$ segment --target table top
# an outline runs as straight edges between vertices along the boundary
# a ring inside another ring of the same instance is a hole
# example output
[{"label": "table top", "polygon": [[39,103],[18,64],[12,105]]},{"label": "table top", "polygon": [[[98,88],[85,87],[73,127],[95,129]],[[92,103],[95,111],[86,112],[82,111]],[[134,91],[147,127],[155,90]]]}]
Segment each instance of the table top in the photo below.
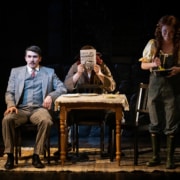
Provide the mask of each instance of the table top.
[{"label": "table top", "polygon": [[129,104],[125,94],[105,94],[87,93],[77,93],[73,94],[64,94],[58,97],[55,102],[55,110],[57,110],[58,106],[62,103],[98,103],[115,104],[121,104],[123,107],[125,111],[129,111]]}]

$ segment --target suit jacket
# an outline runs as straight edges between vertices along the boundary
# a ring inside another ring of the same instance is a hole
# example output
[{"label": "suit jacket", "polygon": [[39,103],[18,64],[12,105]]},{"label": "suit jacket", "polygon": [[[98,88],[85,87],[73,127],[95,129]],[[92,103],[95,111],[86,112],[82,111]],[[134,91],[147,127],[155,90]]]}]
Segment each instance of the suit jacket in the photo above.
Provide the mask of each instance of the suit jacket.
[{"label": "suit jacket", "polygon": [[[13,68],[12,67],[8,83],[7,89],[5,95],[5,99],[7,106],[8,107],[17,106],[20,100],[21,96],[23,92],[25,77],[27,69],[27,65],[19,67]],[[40,66],[40,70],[43,77],[42,80],[42,85],[43,99],[48,95],[50,95],[52,98],[54,102],[56,98],[62,94],[67,93],[67,89],[65,87],[63,83],[57,76],[55,73],[54,69],[42,66]]]}]

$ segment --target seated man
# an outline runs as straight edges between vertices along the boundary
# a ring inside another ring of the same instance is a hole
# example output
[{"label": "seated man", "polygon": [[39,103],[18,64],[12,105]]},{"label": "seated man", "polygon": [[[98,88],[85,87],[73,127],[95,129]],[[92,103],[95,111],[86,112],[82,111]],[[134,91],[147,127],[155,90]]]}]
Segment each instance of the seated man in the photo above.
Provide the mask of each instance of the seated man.
[{"label": "seated man", "polygon": [[49,135],[51,127],[53,123],[50,111],[53,107],[55,99],[62,94],[66,93],[67,91],[64,85],[57,76],[52,68],[48,68],[40,65],[42,58],[41,53],[41,49],[37,46],[33,46],[28,47],[25,51],[25,58],[27,65],[21,67],[13,68],[10,75],[6,92],[5,97],[7,108],[4,114],[4,117],[2,121],[2,134],[5,146],[4,151],[7,155],[7,161],[4,167],[8,170],[14,168],[14,150],[15,128],[30,121],[32,123],[38,126],[37,130],[38,130],[34,147],[34,151],[32,161],[32,165],[36,168],[44,168],[44,164],[42,164],[40,160],[39,155],[43,153],[44,149],[44,145]]}]

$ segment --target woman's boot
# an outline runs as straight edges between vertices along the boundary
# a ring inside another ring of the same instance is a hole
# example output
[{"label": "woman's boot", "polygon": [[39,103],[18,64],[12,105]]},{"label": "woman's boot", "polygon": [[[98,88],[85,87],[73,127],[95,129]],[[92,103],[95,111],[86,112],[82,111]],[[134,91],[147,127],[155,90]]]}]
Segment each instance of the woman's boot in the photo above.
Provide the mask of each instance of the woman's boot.
[{"label": "woman's boot", "polygon": [[148,162],[147,161],[147,166],[151,167],[154,166],[161,164],[159,163],[161,162],[159,152],[160,154],[160,140],[159,135],[155,134],[151,134],[152,147],[153,155],[152,159]]},{"label": "woman's boot", "polygon": [[172,135],[168,135],[167,138],[167,156],[166,169],[174,169],[175,168],[174,161],[174,157],[175,143],[175,137]]}]

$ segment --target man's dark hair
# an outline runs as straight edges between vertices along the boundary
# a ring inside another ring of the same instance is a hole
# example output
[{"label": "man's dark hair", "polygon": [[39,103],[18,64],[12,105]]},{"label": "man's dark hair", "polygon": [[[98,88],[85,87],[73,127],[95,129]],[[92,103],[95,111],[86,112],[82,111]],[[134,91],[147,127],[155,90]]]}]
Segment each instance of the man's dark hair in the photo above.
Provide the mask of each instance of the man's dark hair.
[{"label": "man's dark hair", "polygon": [[91,49],[95,49],[96,48],[91,45],[83,45],[85,46],[81,47],[81,50]]},{"label": "man's dark hair", "polygon": [[25,51],[25,52],[30,51],[37,53],[39,56],[42,56],[42,53],[40,47],[36,46],[37,45],[34,45],[27,47]]}]

